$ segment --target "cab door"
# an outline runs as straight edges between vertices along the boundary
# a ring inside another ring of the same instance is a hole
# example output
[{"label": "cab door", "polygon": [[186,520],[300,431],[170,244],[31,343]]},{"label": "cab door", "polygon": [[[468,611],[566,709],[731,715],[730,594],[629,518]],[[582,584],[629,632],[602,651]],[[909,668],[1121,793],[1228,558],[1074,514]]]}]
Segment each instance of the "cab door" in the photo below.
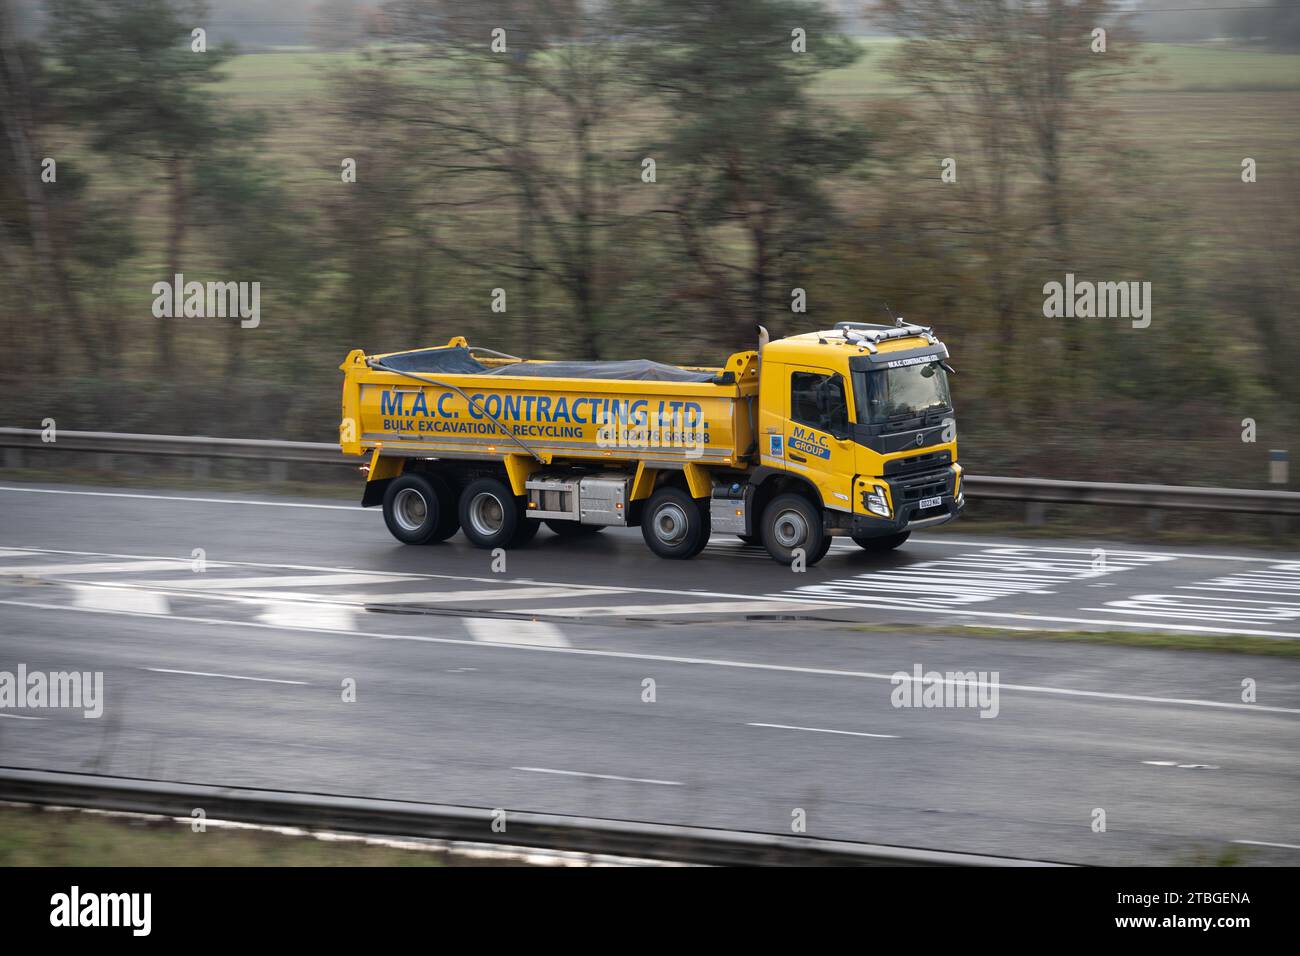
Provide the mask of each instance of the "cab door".
[{"label": "cab door", "polygon": [[855,461],[853,445],[850,439],[850,417],[848,389],[844,376],[831,370],[809,366],[789,365],[787,389],[789,413],[784,425],[784,464],[789,471],[807,478],[817,487],[827,508],[847,512],[852,510],[851,492]]}]

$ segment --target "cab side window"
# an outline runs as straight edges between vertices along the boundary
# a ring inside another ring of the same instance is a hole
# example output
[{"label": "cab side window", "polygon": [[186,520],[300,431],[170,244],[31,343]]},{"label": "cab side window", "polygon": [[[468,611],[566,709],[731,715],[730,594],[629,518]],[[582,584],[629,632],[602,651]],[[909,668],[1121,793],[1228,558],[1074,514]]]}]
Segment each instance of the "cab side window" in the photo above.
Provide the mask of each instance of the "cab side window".
[{"label": "cab side window", "polygon": [[842,376],[837,374],[829,375],[804,372],[793,372],[791,376],[791,420],[840,437],[848,432],[848,408]]}]

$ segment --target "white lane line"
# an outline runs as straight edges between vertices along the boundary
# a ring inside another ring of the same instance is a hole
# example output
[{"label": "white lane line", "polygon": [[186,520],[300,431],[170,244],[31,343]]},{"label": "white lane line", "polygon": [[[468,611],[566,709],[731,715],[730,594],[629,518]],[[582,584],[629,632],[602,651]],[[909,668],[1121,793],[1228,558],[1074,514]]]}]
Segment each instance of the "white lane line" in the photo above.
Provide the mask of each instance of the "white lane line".
[{"label": "white lane line", "polygon": [[[851,610],[875,609],[953,617],[971,617],[1057,623],[1084,624],[1114,629],[1118,626],[1159,631],[1181,631],[1290,638],[1300,638],[1300,632],[1293,632],[1240,628],[1218,628],[1147,621],[1081,618],[947,608],[915,608],[899,604],[874,604],[869,601],[845,601],[831,606]],[[725,592],[591,585],[593,590],[616,593],[660,594],[687,597],[712,597],[751,602],[765,596]],[[343,569],[329,567],[249,562],[224,562],[225,567],[252,567],[330,572]],[[449,580],[500,585],[500,578],[442,574],[411,573],[408,578]],[[45,549],[21,549],[34,553],[113,557],[137,559],[143,556],[92,552],[61,551]],[[820,608],[828,606],[826,601],[786,597],[782,599]],[[532,584],[566,588],[583,587],[568,582],[528,581]],[[355,573],[383,577],[391,572],[359,571]]]},{"label": "white lane line", "polygon": [[218,498],[115,492],[103,492],[26,488],[10,486],[0,486],[0,491],[82,496],[125,498],[239,505],[265,506],[352,511],[362,514],[366,511],[358,505],[338,505]]},{"label": "white lane line", "polygon": [[605,593],[611,593],[609,589],[577,587],[538,586],[503,588],[487,588],[437,592],[433,591],[422,592],[326,594],[318,595],[304,592],[276,595],[287,599],[317,601],[358,605],[420,604],[486,601],[510,601],[540,598],[556,600],[583,597],[591,597]]},{"label": "white lane line", "polygon": [[892,739],[898,739],[898,735],[889,735],[841,730],[755,722],[749,722],[746,726],[766,728],[813,732],[873,738]]},{"label": "white lane line", "polygon": [[468,617],[461,619],[470,634],[477,642],[556,648],[568,648],[572,646],[561,630],[551,623],[524,620]]},{"label": "white lane line", "polygon": [[1300,845],[1275,842],[1248,840],[1233,840],[1232,843],[1236,844],[1300,850]]},{"label": "white lane line", "polygon": [[154,668],[150,667],[143,670],[159,673],[189,676],[229,679],[290,685],[307,686],[307,682],[290,680],[255,677],[207,672],[200,672],[174,669]]},{"label": "white lane line", "polygon": [[818,609],[843,608],[841,604],[822,604],[794,601],[756,599],[719,602],[701,602],[674,604],[571,606],[522,609],[511,609],[518,613],[570,617],[624,616],[651,615],[656,616],[711,613],[768,612],[805,612]]},{"label": "white lane line", "polygon": [[373,583],[377,584],[402,582],[414,580],[416,576],[397,573],[378,574],[353,572],[347,573],[226,578],[204,574],[194,574],[185,578],[136,581],[130,581],[128,586],[149,589],[214,590],[233,590],[237,591],[258,590],[285,587],[316,587],[339,586]]},{"label": "white lane line", "polygon": [[600,779],[624,782],[642,783],[669,786],[683,786],[684,784],[680,782],[594,773],[533,767],[513,767],[514,770],[569,776]]},{"label": "white lane line", "polygon": [[30,720],[34,721],[47,719],[43,717],[19,715],[0,712],[0,718],[16,719],[21,720]]},{"label": "white lane line", "polygon": [[[225,627],[238,627],[311,632],[327,635],[459,646],[558,653],[599,658],[756,670],[817,676],[826,676],[889,681],[894,684],[899,679],[911,680],[912,676],[902,672],[891,673],[841,670],[800,666],[651,654],[639,652],[487,642],[465,639],[364,631],[338,632],[320,628],[273,625],[258,622],[176,615],[164,618],[133,612],[82,609],[66,605],[0,599],[0,606],[16,606],[42,610],[121,615]],[[999,690],[1125,702],[1167,704],[1264,713],[1300,715],[1300,708],[1182,698],[1171,698],[1031,685],[998,683]]]},{"label": "white lane line", "polygon": [[187,569],[190,564],[188,560],[174,559],[169,561],[165,560],[142,560],[134,562],[93,562],[15,566],[0,564],[0,576],[27,576],[46,577],[54,575],[72,575],[140,572],[150,572]]}]

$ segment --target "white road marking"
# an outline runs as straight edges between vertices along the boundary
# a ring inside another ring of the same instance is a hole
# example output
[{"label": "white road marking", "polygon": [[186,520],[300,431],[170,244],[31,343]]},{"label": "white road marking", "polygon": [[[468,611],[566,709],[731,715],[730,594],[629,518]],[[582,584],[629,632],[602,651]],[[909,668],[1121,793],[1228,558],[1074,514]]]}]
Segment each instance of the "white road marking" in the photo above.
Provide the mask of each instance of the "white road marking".
[{"label": "white road marking", "polygon": [[351,608],[332,604],[290,603],[268,602],[266,609],[257,616],[259,621],[275,625],[283,624],[292,627],[301,627],[308,626],[327,630],[344,631],[351,631],[355,624],[355,613]]},{"label": "white road marking", "polygon": [[[900,612],[1036,622],[1082,624],[1111,629],[1122,627],[1168,632],[1179,631],[1292,638],[1300,638],[1300,633],[1259,629],[1210,627],[1138,620],[1122,620],[973,610],[966,608],[942,610],[909,606],[905,603],[891,604],[875,604],[867,600],[840,603],[834,606],[850,609],[882,609]],[[703,596],[743,601],[753,601],[761,595],[724,592],[614,586],[599,586],[602,591],[617,593],[661,594],[686,597]],[[225,566],[331,572],[340,569],[330,567],[253,562],[226,562]],[[410,573],[409,578],[447,580],[500,585],[500,578],[428,573]],[[112,557],[138,559],[143,556],[120,554],[39,549],[21,549],[33,553]],[[828,602],[787,596],[783,598],[823,608]],[[531,583],[556,587],[576,587],[572,583],[539,581]],[[374,571],[361,573],[383,576],[391,572]],[[1277,559],[1250,559],[1273,562]],[[1083,610],[1096,611],[1108,610],[1088,608]]]},{"label": "white road marking", "polygon": [[753,727],[813,732],[862,737],[889,739],[898,739],[898,735],[877,734],[833,729],[816,728],[790,725],[752,722],[746,725]]},{"label": "white road marking", "polygon": [[167,597],[156,592],[123,588],[108,588],[79,585],[73,585],[75,603],[80,608],[131,611],[155,615],[166,615],[170,610]]},{"label": "white road marking", "polygon": [[0,491],[83,496],[125,498],[239,505],[265,506],[352,511],[360,514],[366,511],[358,505],[330,505],[324,504],[200,497],[117,492],[102,492],[71,490],[26,488],[10,486],[0,486]]},{"label": "white road marking", "polygon": [[[1222,561],[1261,562],[1269,563],[1278,561],[1278,557],[1258,557],[1254,556],[1156,551],[1123,551],[1112,548],[1105,548],[1108,557],[1115,554],[1156,556],[1163,558]],[[960,536],[939,536],[911,537],[907,546],[918,545],[954,547],[1018,547],[1027,546],[1024,541],[1002,541],[974,538],[964,539]],[[1054,551],[1084,555],[1091,555],[1095,548],[1074,548],[1054,547]]]},{"label": "white road marking", "polygon": [[680,782],[613,775],[554,769],[531,767],[512,767],[515,770],[560,775],[609,780],[624,782],[642,783],[669,786],[683,786],[684,784]]},{"label": "white road marking", "polygon": [[1245,598],[1153,593],[1155,594],[1134,594],[1125,599],[1108,602],[1105,607],[1081,609],[1087,611],[1117,614],[1139,615],[1147,617],[1172,618],[1230,623],[1287,624],[1300,621],[1300,603],[1260,600]]},{"label": "white road marking", "polygon": [[[217,626],[306,631],[326,635],[459,646],[567,654],[599,658],[770,671],[815,676],[826,676],[889,681],[894,683],[895,675],[891,673],[843,670],[706,658],[699,658],[586,648],[509,644],[432,636],[363,631],[337,632],[319,628],[274,625],[258,622],[176,615],[170,615],[166,620]],[[998,683],[1000,691],[1021,692],[1091,699],[1190,706],[1251,712],[1300,715],[1300,709],[1255,704],[1182,698],[1171,698],[1042,686]],[[91,610],[64,605],[0,599],[0,606],[16,606],[43,610],[150,617],[136,612]]]},{"label": "white road marking", "polygon": [[397,574],[375,575],[367,573],[336,573],[330,574],[228,578],[203,574],[195,574],[185,578],[137,581],[129,582],[129,586],[148,589],[215,590],[248,591],[286,587],[320,587],[352,585],[370,583],[395,583],[414,579],[413,575]]},{"label": "white road marking", "polygon": [[1251,840],[1234,840],[1230,842],[1236,844],[1300,850],[1300,845],[1283,843]]},{"label": "white road marking", "polygon": [[[612,585],[581,585],[570,582],[538,581],[527,579],[514,579],[513,584],[578,589],[588,589],[595,593],[663,594],[677,596],[706,596],[737,599],[754,599],[756,595],[713,591],[652,588]],[[377,577],[386,577],[394,572],[388,571],[362,571],[354,568],[276,563],[239,561],[222,563],[225,568],[239,567],[312,572],[352,571]],[[443,580],[472,583],[481,583],[499,587],[503,583],[500,576],[480,576],[419,572],[402,572],[406,578],[426,580]],[[22,548],[25,553],[141,560],[152,556],[97,552],[89,552],[32,548]],[[164,556],[163,560],[178,560]]]},{"label": "white road marking", "polygon": [[804,598],[826,601],[848,601],[863,606],[880,606],[932,611],[963,610],[970,605],[1019,595],[1053,595],[1058,588],[1111,574],[1120,574],[1171,558],[1108,551],[1105,567],[1098,568],[1091,557],[1047,547],[1024,546],[973,550],[968,553],[891,568],[875,568],[851,577],[818,581],[767,597]]},{"label": "white road marking", "polygon": [[169,561],[165,560],[142,560],[134,562],[91,562],[16,566],[0,564],[0,576],[20,576],[49,577],[59,575],[68,575],[152,572],[167,570],[181,570],[189,566],[189,560],[174,559]]},{"label": "white road marking", "polygon": [[540,615],[570,617],[632,616],[646,615],[658,616],[706,613],[747,613],[788,611],[793,612],[805,612],[818,609],[843,608],[843,604],[754,599],[719,602],[701,602],[674,604],[572,606],[520,609],[517,613],[530,613]]},{"label": "white road marking", "polygon": [[47,719],[42,717],[11,714],[0,712],[0,718],[16,719],[21,720],[42,720]]},{"label": "white road marking", "polygon": [[561,630],[553,624],[526,620],[466,617],[461,620],[473,638],[480,642],[553,648],[568,648],[572,646]]},{"label": "white road marking", "polygon": [[308,599],[319,599],[364,605],[407,604],[424,604],[483,601],[509,601],[544,598],[554,600],[591,597],[606,593],[613,593],[610,589],[575,587],[539,586],[533,586],[495,589],[491,588],[439,592],[381,593],[337,595],[302,595]]},{"label": "white road marking", "polygon": [[149,667],[144,670],[158,673],[238,680],[300,686],[308,686],[307,682],[301,681],[255,677],[207,672],[200,672],[174,669],[156,668]]},{"label": "white road marking", "polygon": [[1221,769],[1216,765],[1185,763],[1181,764],[1175,761],[1167,761],[1147,760],[1142,762],[1142,764],[1165,767],[1175,767],[1181,769]]}]

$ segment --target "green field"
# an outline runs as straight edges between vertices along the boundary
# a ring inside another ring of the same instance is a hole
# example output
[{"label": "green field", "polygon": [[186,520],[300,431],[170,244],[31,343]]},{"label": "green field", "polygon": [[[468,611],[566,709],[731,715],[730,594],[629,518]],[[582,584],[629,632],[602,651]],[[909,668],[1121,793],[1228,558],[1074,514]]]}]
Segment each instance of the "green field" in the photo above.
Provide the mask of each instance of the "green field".
[{"label": "green field", "polygon": [[[1133,148],[1147,152],[1169,180],[1171,197],[1188,200],[1192,213],[1214,223],[1223,212],[1237,210],[1242,195],[1238,173],[1241,159],[1249,155],[1259,163],[1261,179],[1295,169],[1300,137],[1300,55],[1163,44],[1144,44],[1128,77],[1116,81],[1110,107]],[[330,104],[329,75],[364,63],[363,54],[297,51],[241,55],[226,65],[227,80],[218,88],[242,107],[265,110],[272,127],[267,149],[288,166],[290,181],[309,182],[322,175],[336,177],[337,155],[349,146],[344,132],[328,124]],[[895,98],[914,102],[916,94],[906,88],[888,65],[900,42],[892,39],[862,39],[864,56],[852,66],[822,76],[813,94],[838,108],[870,117],[872,104]]]},{"label": "green field", "polygon": [[[1300,54],[1269,53],[1171,44],[1142,44],[1137,55],[1139,60],[1128,88],[1145,92],[1228,92],[1300,90]],[[222,91],[260,102],[297,99],[324,90],[323,77],[327,70],[362,64],[362,54],[294,51],[242,55],[233,59],[225,68],[229,78]],[[829,73],[818,82],[817,94],[828,97],[857,97],[906,93],[885,62],[899,47],[901,41],[881,38],[859,40],[865,55],[852,66]]]}]

